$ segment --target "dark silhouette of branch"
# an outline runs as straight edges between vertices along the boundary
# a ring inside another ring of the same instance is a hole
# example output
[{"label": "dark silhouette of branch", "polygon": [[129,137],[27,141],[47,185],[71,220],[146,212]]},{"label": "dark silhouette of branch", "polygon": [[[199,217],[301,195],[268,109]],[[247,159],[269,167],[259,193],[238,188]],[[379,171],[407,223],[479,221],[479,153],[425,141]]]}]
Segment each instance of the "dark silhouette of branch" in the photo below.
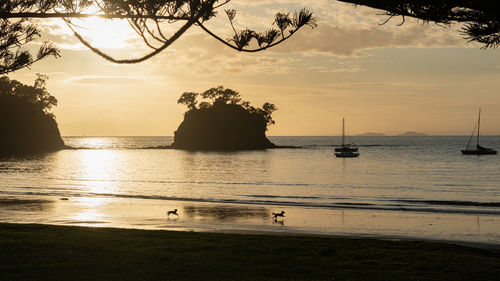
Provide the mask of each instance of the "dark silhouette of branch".
[{"label": "dark silhouette of branch", "polygon": [[31,12],[19,13],[0,13],[0,18],[4,19],[19,18],[40,18],[44,19],[53,18],[92,18],[115,19],[145,19],[168,20],[189,20],[189,17],[185,16],[176,16],[164,15],[166,16],[159,15],[143,14],[131,15],[123,14],[121,15],[103,14],[73,13],[35,13]]},{"label": "dark silhouette of branch", "polygon": [[[234,25],[236,10],[226,10],[234,35],[230,39],[224,40],[206,28],[203,24],[217,15],[215,9],[225,6],[231,0],[165,0],[143,1],[95,0],[47,0],[41,1],[19,0],[0,3],[0,25],[2,29],[0,33],[0,74],[5,74],[29,66],[35,62],[49,55],[59,57],[59,50],[52,44],[47,43],[41,51],[35,60],[24,47],[40,35],[39,31],[29,20],[33,18],[58,18],[63,19],[73,32],[75,37],[85,46],[95,53],[107,60],[117,63],[137,63],[148,59],[164,50],[185,33],[192,25],[197,25],[218,40],[238,51],[255,52],[263,50],[276,45],[291,37],[297,30],[306,25],[314,28],[316,24],[312,14],[304,9],[297,13],[293,18],[284,13],[278,13],[275,20],[280,30],[270,29],[262,33],[249,29],[238,31]],[[78,26],[71,21],[75,19],[82,19],[91,17],[110,19],[127,20],[131,27],[151,50],[149,53],[136,58],[118,59],[94,46],[78,32]],[[170,24],[180,21],[186,21],[178,30],[167,34],[164,23]],[[258,47],[249,47],[253,40],[257,41]],[[18,18],[16,22],[10,21]]]},{"label": "dark silhouette of branch", "polygon": [[500,5],[495,1],[451,0],[453,1],[437,0],[405,0],[401,1],[397,0],[339,0],[339,1],[357,5],[367,6],[373,8],[383,10],[388,18],[383,24],[387,23],[390,19],[396,16],[402,16],[403,19],[401,25],[405,22],[404,17],[413,17],[428,22],[433,22],[440,24],[449,25],[453,23],[462,23],[466,25],[460,31],[465,37],[465,39],[483,44],[483,48],[495,48],[500,46]]},{"label": "dark silhouette of branch", "polygon": [[[275,24],[277,24],[280,30],[272,29],[268,30],[264,33],[258,33],[248,29],[238,32],[234,27],[232,23],[235,16],[235,11],[226,11],[227,14],[234,32],[234,36],[226,41],[211,31],[200,22],[197,23],[203,30],[216,39],[230,48],[243,52],[256,52],[264,50],[277,45],[288,39],[299,29],[304,26],[309,26],[314,29],[317,25],[315,20],[312,16],[312,13],[305,9],[303,9],[299,12],[295,13],[294,18],[291,18],[289,14],[278,13],[276,16]],[[246,48],[252,39],[256,40],[259,47],[248,49]],[[288,35],[285,35],[288,29]],[[280,36],[282,39],[277,40]],[[235,44],[231,44],[232,41]]]},{"label": "dark silhouette of branch", "polygon": [[35,58],[33,56],[29,51],[21,48],[20,47],[33,41],[40,36],[40,31],[36,26],[24,20],[20,20],[15,22],[0,21],[0,76],[10,72],[24,68],[29,68],[30,65],[49,56],[60,57],[59,50],[53,43],[45,42],[41,45]]}]

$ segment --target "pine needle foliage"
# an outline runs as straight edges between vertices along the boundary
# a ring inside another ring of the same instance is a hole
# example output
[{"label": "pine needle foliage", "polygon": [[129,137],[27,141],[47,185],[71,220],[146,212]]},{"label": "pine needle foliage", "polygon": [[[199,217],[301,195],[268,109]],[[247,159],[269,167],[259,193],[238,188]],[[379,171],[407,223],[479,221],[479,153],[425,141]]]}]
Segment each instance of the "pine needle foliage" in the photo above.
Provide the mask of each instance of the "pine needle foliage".
[{"label": "pine needle foliage", "polygon": [[[225,11],[234,34],[229,39],[225,40],[210,30],[205,24],[217,16],[217,10],[228,4],[232,0],[77,0],[5,0],[0,3],[0,74],[6,74],[27,67],[48,56],[60,57],[59,49],[52,43],[48,42],[42,43],[37,55],[33,56],[26,47],[40,37],[40,30],[31,20],[38,18],[61,18],[73,32],[75,37],[85,46],[98,55],[109,61],[116,63],[137,63],[147,60],[167,48],[193,26],[198,26],[224,44],[238,51],[255,52],[263,50],[280,43],[288,38],[297,30],[306,24],[315,28],[315,21],[311,13],[304,9],[297,13],[300,24],[294,24],[295,19],[289,17],[289,14],[278,13],[278,17],[289,24],[277,23],[281,30],[271,29],[261,32],[246,28],[238,31],[235,27],[236,15],[236,10],[230,9]],[[117,20],[126,20],[138,36],[150,50],[145,54],[129,58],[116,58],[93,45],[80,34],[79,30],[86,27],[74,24],[74,19],[96,17]],[[175,25],[176,29],[172,31],[173,23],[181,23],[181,25]]]}]

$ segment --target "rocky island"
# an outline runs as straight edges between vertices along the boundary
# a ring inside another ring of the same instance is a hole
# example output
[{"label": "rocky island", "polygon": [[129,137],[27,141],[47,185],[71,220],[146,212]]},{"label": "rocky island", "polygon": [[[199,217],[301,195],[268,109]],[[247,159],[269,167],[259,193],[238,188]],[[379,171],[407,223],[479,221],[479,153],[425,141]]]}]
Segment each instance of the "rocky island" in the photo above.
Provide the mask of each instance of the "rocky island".
[{"label": "rocky island", "polygon": [[[271,114],[277,109],[274,104],[266,103],[260,108],[256,108],[250,105],[250,103],[242,100],[239,93],[230,89],[225,89],[221,86],[207,90],[202,93],[186,92],[182,94],[177,103],[188,105],[188,110],[184,115],[184,119],[174,134],[174,142],[170,147],[175,149],[196,150],[242,150],[274,148],[276,146],[268,140],[265,134],[268,126],[274,124]],[[198,104],[198,96],[205,99]]]},{"label": "rocky island", "polygon": [[57,105],[57,99],[48,93],[45,87],[47,76],[38,74],[34,86],[25,85],[15,80],[11,80],[5,76],[0,78],[0,156],[15,156],[49,152],[66,148],[60,134],[54,115],[49,112],[51,107]]}]

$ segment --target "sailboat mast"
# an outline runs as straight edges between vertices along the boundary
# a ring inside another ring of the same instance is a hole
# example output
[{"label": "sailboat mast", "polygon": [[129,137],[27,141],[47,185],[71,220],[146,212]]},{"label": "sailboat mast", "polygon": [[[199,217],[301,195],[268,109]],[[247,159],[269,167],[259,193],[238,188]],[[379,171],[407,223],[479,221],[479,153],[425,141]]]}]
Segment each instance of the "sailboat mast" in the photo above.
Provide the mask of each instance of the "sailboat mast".
[{"label": "sailboat mast", "polygon": [[344,118],[343,118],[342,133],[342,146],[346,145],[345,144],[345,135]]},{"label": "sailboat mast", "polygon": [[477,138],[477,147],[479,147],[479,137],[480,125],[481,109],[480,107],[479,110],[478,123]]}]

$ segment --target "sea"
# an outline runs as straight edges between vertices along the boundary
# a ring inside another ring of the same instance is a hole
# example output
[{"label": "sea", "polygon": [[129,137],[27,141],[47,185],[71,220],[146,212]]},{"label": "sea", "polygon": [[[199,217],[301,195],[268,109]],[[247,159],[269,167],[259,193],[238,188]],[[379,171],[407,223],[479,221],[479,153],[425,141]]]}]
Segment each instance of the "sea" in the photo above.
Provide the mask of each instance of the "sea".
[{"label": "sea", "polygon": [[[65,144],[73,148],[36,156],[0,159],[0,222],[17,223],[31,223],[101,227],[244,233],[270,233],[383,237],[390,239],[424,239],[500,245],[500,155],[472,156],[462,155],[460,151],[468,141],[469,136],[369,136],[349,137],[348,141],[359,145],[359,158],[335,158],[334,147],[341,142],[341,138],[333,136],[268,137],[274,144],[289,148],[240,151],[186,151],[164,148],[173,142],[173,137],[63,137]],[[483,146],[500,149],[500,136],[485,136],[480,139]],[[285,216],[273,220],[273,213],[285,212]],[[167,211],[177,209],[178,215],[167,215]]]}]

